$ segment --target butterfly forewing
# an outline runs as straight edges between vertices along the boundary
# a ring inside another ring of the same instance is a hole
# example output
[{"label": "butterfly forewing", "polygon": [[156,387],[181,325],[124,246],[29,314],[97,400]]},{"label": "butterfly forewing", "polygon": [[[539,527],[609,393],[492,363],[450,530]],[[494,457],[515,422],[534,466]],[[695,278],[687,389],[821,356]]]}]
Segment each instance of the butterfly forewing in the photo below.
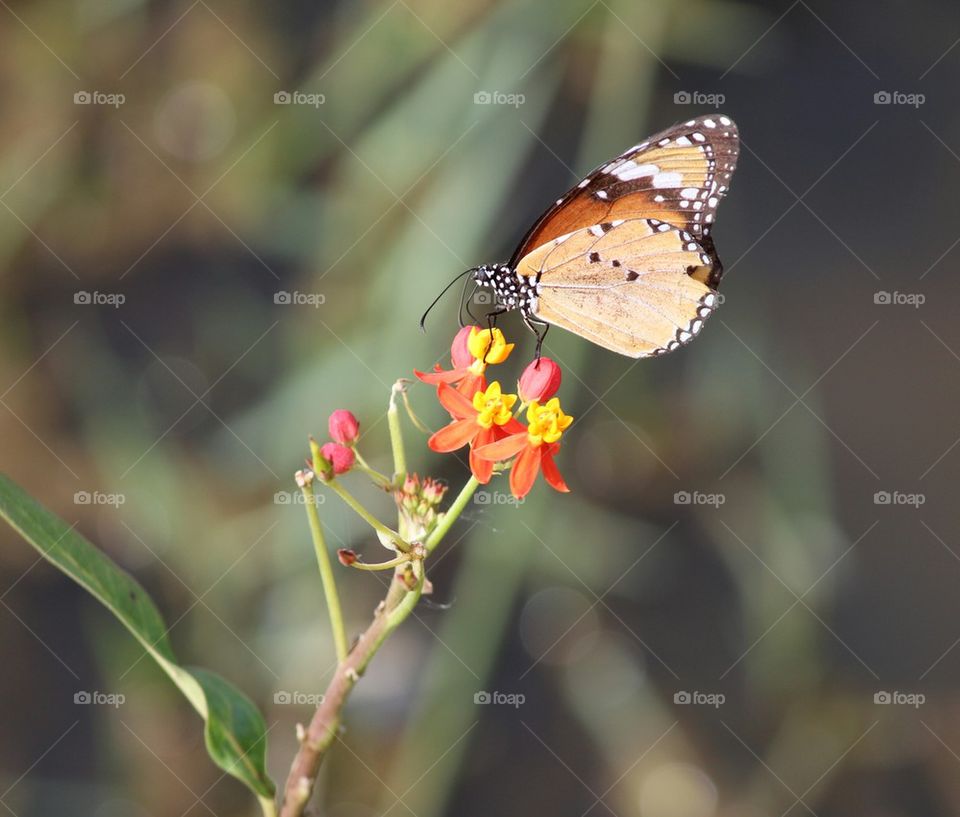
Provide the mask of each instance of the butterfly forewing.
[{"label": "butterfly forewing", "polygon": [[702,246],[689,232],[658,220],[642,218],[601,223],[555,238],[524,257],[515,271],[519,277],[537,280],[537,297],[530,314],[537,319],[568,329],[604,347],[632,357],[648,357],[670,351],[693,339],[717,305],[717,296],[712,289],[687,273],[709,260]]},{"label": "butterfly forewing", "polygon": [[[542,215],[517,248],[510,264],[515,269],[522,258],[552,240],[585,227],[620,220],[644,218],[661,220],[688,232],[698,239],[707,239],[719,203],[727,192],[739,151],[738,131],[734,122],[723,114],[699,117],[674,126],[629,149],[618,157],[597,168]],[[702,240],[702,247],[711,260],[708,267],[696,276],[714,286],[719,282],[721,268],[710,240]]]}]

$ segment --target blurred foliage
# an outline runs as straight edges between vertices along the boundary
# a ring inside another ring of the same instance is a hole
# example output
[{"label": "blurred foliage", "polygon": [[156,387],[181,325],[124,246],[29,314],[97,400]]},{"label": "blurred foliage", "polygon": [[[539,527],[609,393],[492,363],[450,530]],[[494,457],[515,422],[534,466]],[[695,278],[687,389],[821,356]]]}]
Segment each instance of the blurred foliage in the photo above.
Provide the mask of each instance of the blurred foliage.
[{"label": "blurred foliage", "polygon": [[[292,753],[294,726],[311,708],[274,703],[276,691],[320,692],[334,663],[302,508],[278,500],[330,409],[347,406],[363,419],[365,451],[375,467],[389,461],[385,415],[389,383],[444,356],[455,327],[452,294],[419,333],[415,322],[433,295],[461,269],[506,257],[536,214],[590,167],[690,112],[672,101],[680,89],[724,94],[747,144],[715,237],[728,269],[725,305],[699,342],[673,356],[634,365],[554,329],[546,351],[565,365],[564,404],[577,419],[559,462],[575,492],[564,498],[538,489],[525,505],[474,506],[430,574],[437,594],[378,656],[347,712],[348,732],[322,777],[321,813],[345,817],[571,810],[666,817],[781,813],[806,806],[820,814],[953,814],[960,731],[954,690],[956,597],[950,455],[924,484],[933,506],[925,522],[872,505],[875,490],[911,486],[952,440],[953,359],[912,317],[876,314],[871,293],[911,281],[953,241],[948,204],[906,214],[901,203],[947,189],[953,163],[910,112],[876,111],[870,97],[907,59],[918,77],[948,45],[933,24],[908,29],[859,0],[848,5],[648,0],[388,1],[310,4],[40,1],[0,7],[0,257],[3,468],[137,575],[163,609],[178,656],[196,657],[242,685],[267,711],[271,774],[282,779]],[[17,669],[2,676],[4,802],[18,815],[254,813],[243,792],[209,767],[191,713],[91,603],[4,532],[2,640]],[[923,120],[956,147],[960,129],[948,89],[956,52],[923,81],[932,101]],[[383,590],[374,577],[345,575],[341,584],[350,630],[359,631]],[[333,544],[377,552],[361,523],[330,498],[321,510]],[[943,272],[928,277],[926,321],[956,350],[948,283]],[[76,709],[72,695],[87,688],[124,692],[120,711]],[[873,706],[876,690],[926,691],[925,709]],[[464,469],[421,448],[413,467],[457,483]],[[524,694],[522,708],[473,705],[479,690]],[[675,692],[723,693],[722,708],[675,705]],[[521,366],[534,347],[514,317],[504,322]],[[433,427],[443,419],[428,389],[413,391],[415,407]],[[124,94],[120,107],[72,104],[81,91]],[[723,494],[723,506],[675,504],[677,491]],[[120,308],[75,303],[76,292],[123,294]],[[482,90],[524,95],[520,106],[474,104]],[[275,303],[279,291],[323,295],[321,307]],[[123,505],[76,504],[76,491],[123,495]],[[323,104],[275,104],[275,93],[323,94]],[[917,166],[882,172],[896,143]],[[957,16],[952,5],[922,5],[923,21]],[[792,197],[814,184],[807,210]]]}]

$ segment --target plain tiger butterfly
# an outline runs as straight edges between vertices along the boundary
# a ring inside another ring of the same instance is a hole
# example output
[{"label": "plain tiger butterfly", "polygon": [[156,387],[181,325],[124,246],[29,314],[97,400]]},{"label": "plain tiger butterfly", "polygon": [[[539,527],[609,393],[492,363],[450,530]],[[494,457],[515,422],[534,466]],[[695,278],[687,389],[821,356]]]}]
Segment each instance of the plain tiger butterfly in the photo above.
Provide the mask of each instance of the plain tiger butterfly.
[{"label": "plain tiger butterfly", "polygon": [[696,337],[719,303],[717,291],[723,270],[710,234],[719,203],[727,192],[740,150],[736,124],[727,116],[716,114],[692,119],[658,133],[595,169],[536,220],[507,263],[487,264],[468,270],[478,286],[491,289],[497,306],[486,316],[489,324],[506,311],[519,310],[526,325],[537,335],[537,356],[549,325],[557,325],[608,349],[638,359],[673,351]]}]

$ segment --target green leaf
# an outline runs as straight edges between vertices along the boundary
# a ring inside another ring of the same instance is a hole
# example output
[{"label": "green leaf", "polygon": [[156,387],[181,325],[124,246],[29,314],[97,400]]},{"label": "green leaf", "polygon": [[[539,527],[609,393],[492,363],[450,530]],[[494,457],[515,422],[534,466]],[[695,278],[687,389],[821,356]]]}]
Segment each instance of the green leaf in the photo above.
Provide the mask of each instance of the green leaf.
[{"label": "green leaf", "polygon": [[204,669],[183,667],[178,664],[167,636],[167,627],[157,607],[141,585],[71,527],[47,510],[7,477],[0,473],[0,515],[46,558],[102,602],[126,627],[166,672],[205,721],[205,742],[211,758],[223,770],[243,782],[258,795],[265,813],[272,813],[275,785],[265,771],[266,732],[263,718],[253,703],[245,695],[219,676]]}]

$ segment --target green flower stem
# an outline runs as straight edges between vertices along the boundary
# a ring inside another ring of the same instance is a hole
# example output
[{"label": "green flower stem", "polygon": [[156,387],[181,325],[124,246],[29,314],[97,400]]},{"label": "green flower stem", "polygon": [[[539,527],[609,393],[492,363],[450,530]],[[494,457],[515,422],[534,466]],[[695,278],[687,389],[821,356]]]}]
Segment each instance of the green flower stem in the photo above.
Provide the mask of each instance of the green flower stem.
[{"label": "green flower stem", "polygon": [[398,380],[394,385],[391,392],[388,408],[388,421],[394,465],[394,482],[401,485],[407,474],[407,469],[404,445],[396,396],[405,392],[406,386],[402,380]]},{"label": "green flower stem", "polygon": [[471,476],[436,527],[428,537],[425,546],[429,554],[434,550],[462,513],[468,503],[472,498],[480,484],[476,477]]},{"label": "green flower stem", "polygon": [[342,709],[352,689],[386,638],[410,615],[422,594],[424,578],[422,561],[413,561],[417,584],[409,590],[402,580],[404,566],[398,567],[385,598],[378,607],[372,622],[360,637],[345,661],[340,663],[308,728],[302,732],[300,746],[292,765],[284,788],[279,817],[302,817],[312,793],[316,778],[325,755],[337,736],[341,720]]},{"label": "green flower stem", "polygon": [[308,519],[330,619],[338,662],[342,663],[346,659],[348,650],[345,630],[339,598],[331,563],[317,509],[313,485],[311,481],[302,487]]},{"label": "green flower stem", "polygon": [[388,490],[392,487],[393,483],[391,479],[370,466],[362,456],[357,448],[353,448],[358,468],[370,477],[373,482],[381,489]]},{"label": "green flower stem", "polygon": [[377,519],[351,494],[347,491],[337,479],[330,479],[325,484],[340,496],[343,501],[349,506],[377,532],[384,541],[384,544],[390,543],[399,551],[407,553],[411,550],[412,546],[401,537],[397,532],[390,529]]},{"label": "green flower stem", "polygon": [[258,794],[258,800],[264,817],[277,817],[276,805],[273,799]]},{"label": "green flower stem", "polygon": [[351,563],[349,567],[360,570],[369,571],[380,571],[395,568],[411,561],[411,557],[406,554],[400,554],[395,558],[385,562],[379,563],[366,563],[358,561]]}]

